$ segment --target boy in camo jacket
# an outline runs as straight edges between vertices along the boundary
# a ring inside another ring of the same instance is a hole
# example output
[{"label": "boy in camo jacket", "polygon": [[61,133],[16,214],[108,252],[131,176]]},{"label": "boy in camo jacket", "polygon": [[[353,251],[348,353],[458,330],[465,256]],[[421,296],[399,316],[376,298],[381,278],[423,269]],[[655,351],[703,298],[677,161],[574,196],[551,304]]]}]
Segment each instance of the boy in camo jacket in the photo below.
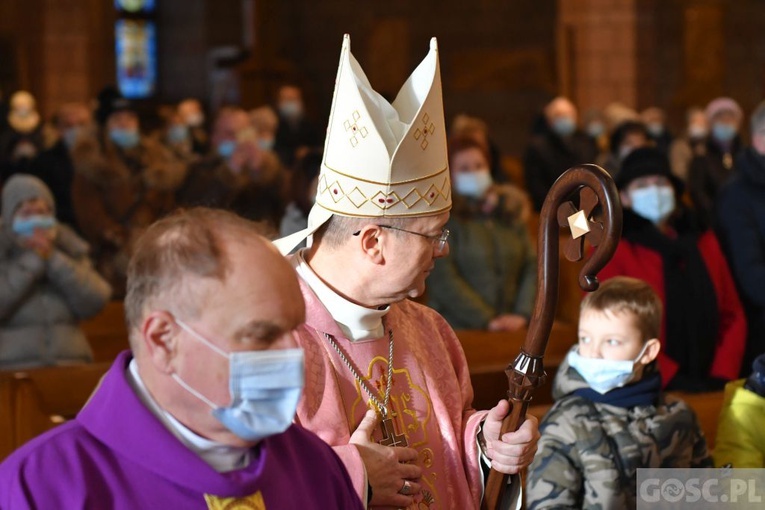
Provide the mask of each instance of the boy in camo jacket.
[{"label": "boy in camo jacket", "polygon": [[537,453],[528,471],[526,493],[528,510],[552,508],[623,509],[636,507],[636,474],[638,468],[659,467],[712,467],[712,462],[694,412],[682,401],[662,394],[660,376],[654,362],[660,350],[659,336],[662,310],[661,301],[649,285],[633,278],[617,277],[604,282],[599,290],[585,297],[581,306],[578,344],[571,349],[556,376],[553,391],[555,403],[540,424],[541,437]]}]

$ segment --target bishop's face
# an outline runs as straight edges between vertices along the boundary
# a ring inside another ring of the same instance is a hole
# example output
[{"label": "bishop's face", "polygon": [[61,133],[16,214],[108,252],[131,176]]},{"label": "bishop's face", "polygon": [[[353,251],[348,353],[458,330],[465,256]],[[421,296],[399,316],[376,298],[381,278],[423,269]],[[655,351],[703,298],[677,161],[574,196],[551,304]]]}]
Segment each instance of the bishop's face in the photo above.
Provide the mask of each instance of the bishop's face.
[{"label": "bishop's face", "polygon": [[401,227],[409,232],[388,229],[384,229],[381,234],[385,236],[385,255],[386,267],[384,273],[387,289],[392,298],[392,302],[402,300],[407,297],[414,298],[422,295],[425,289],[425,281],[434,267],[435,259],[445,257],[449,252],[448,243],[440,250],[435,239],[440,236],[449,218],[449,213],[445,212],[439,215],[415,218],[408,221]]}]

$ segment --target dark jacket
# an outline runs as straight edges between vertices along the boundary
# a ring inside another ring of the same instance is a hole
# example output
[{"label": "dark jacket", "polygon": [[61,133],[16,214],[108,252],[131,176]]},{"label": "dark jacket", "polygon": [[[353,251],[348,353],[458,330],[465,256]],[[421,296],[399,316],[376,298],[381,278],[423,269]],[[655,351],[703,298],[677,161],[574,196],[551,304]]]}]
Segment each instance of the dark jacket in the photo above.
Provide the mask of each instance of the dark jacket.
[{"label": "dark jacket", "polygon": [[728,148],[724,148],[711,140],[707,140],[705,153],[694,157],[689,164],[687,184],[690,198],[704,226],[711,228],[715,227],[717,200],[718,193],[723,186],[734,174],[736,169],[735,162],[741,151],[740,139],[736,137]]},{"label": "dark jacket", "polygon": [[77,225],[72,198],[72,185],[74,174],[74,167],[67,147],[63,140],[59,141],[41,153],[32,164],[30,173],[40,179],[51,189],[56,205],[56,216],[59,221],[77,229]]},{"label": "dark jacket", "polygon": [[593,163],[597,154],[597,150],[593,141],[583,133],[576,132],[567,139],[562,138],[548,129],[542,133],[534,136],[527,147],[523,160],[526,186],[536,210],[540,211],[545,198],[550,188],[555,181],[564,171],[578,164]]},{"label": "dark jacket", "polygon": [[730,263],[732,272],[736,280],[749,324],[749,333],[742,368],[742,376],[748,372],[755,357],[765,351],[765,158],[751,148],[747,148],[736,161],[737,172],[720,193],[718,204],[718,219],[721,242]]},{"label": "dark jacket", "polygon": [[277,131],[275,136],[274,151],[284,165],[291,168],[296,159],[295,151],[301,147],[315,148],[321,146],[322,142],[320,134],[316,128],[309,120],[304,117],[294,120],[289,119],[279,114],[279,122]]}]

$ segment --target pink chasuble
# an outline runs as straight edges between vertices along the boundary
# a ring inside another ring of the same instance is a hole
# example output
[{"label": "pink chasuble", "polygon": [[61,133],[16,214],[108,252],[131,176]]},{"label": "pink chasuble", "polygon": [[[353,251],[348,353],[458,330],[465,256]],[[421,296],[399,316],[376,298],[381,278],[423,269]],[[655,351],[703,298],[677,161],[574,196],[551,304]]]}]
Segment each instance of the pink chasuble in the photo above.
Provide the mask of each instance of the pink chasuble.
[{"label": "pink chasuble", "polygon": [[[325,332],[334,337],[341,350],[382,401],[387,383],[389,338],[387,330],[392,329],[394,340],[393,382],[389,406],[397,434],[406,434],[408,445],[419,452],[417,463],[423,469],[422,494],[412,509],[478,509],[482,490],[476,439],[479,424],[487,412],[477,412],[471,407],[473,396],[466,359],[459,341],[446,321],[433,310],[408,300],[393,305],[384,319],[385,334],[382,338],[352,342],[346,338],[332,317],[307,284],[301,280],[307,315],[306,324],[299,329],[298,342],[305,351],[306,378],[304,392],[296,417],[297,422],[318,435],[333,447],[344,463],[360,496],[365,494],[366,482],[363,464],[355,446],[348,444],[350,437],[369,408],[374,406],[349,369],[325,337]],[[379,426],[373,439],[378,442],[382,437]]]}]

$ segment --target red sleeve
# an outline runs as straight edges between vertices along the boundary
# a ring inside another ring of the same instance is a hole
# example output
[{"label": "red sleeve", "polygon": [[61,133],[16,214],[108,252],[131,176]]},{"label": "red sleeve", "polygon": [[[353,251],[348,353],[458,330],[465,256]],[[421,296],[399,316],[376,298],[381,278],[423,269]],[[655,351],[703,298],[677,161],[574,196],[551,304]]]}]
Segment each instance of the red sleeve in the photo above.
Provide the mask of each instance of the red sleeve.
[{"label": "red sleeve", "polygon": [[746,319],[729,267],[720,247],[717,238],[712,232],[708,232],[699,239],[700,249],[714,284],[717,296],[719,316],[719,336],[714,359],[709,376],[730,380],[738,378],[744,352],[747,333]]}]

